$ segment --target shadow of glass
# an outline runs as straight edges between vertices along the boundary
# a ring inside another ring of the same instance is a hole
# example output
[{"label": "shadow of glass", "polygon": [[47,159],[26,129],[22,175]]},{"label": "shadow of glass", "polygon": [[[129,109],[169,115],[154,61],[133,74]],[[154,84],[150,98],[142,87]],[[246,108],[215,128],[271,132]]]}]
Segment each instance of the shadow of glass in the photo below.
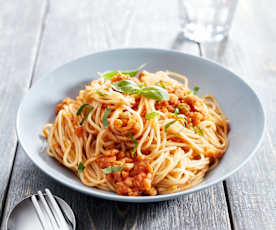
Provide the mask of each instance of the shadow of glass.
[{"label": "shadow of glass", "polygon": [[184,46],[182,45],[189,44],[199,44],[195,42],[190,40],[185,37],[183,32],[179,32],[175,38],[171,46],[172,49],[178,50],[182,48]]},{"label": "shadow of glass", "polygon": [[200,44],[200,47],[202,52],[202,56],[209,58],[211,58],[219,62],[222,61],[223,58],[227,49],[228,43],[229,43],[229,39],[230,38],[226,37],[221,40],[221,41],[205,43]]}]

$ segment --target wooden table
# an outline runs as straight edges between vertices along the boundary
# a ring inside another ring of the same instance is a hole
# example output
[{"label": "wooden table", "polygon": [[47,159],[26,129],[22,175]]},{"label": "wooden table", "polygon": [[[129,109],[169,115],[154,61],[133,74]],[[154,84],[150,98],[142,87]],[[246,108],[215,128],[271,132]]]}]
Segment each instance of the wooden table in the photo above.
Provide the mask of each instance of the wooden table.
[{"label": "wooden table", "polygon": [[[79,230],[90,229],[228,229],[276,229],[276,152],[275,148],[276,134],[276,67],[276,3],[268,0],[240,0],[230,36],[220,43],[206,44],[199,44],[186,41],[179,35],[177,8],[177,1],[145,0],[119,0],[115,1],[105,0],[46,0],[42,1],[20,0],[1,1],[0,16],[0,96],[1,100],[0,107],[0,224],[4,222],[10,210],[16,202],[40,189],[49,188],[71,205],[76,214]],[[30,161],[18,143],[15,128],[16,112],[22,97],[38,78],[71,60],[93,52],[119,47],[152,47],[173,49],[209,58],[228,67],[241,76],[253,87],[261,99],[267,112],[268,125],[264,142],[253,158],[243,169],[223,182],[202,191],[170,201],[150,204],[131,204],[107,201],[84,195],[63,186],[47,176]]]}]

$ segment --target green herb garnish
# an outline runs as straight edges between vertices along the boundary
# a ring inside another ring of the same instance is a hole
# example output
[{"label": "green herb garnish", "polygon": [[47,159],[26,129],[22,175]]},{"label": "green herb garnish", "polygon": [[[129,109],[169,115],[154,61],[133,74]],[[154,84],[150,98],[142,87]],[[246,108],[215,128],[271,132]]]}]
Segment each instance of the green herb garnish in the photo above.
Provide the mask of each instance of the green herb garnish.
[{"label": "green herb garnish", "polygon": [[123,166],[113,166],[109,167],[101,170],[106,174],[108,174],[114,172],[118,172],[122,170],[123,168]]},{"label": "green herb garnish", "polygon": [[161,81],[160,82],[160,86],[165,89],[166,89],[166,88],[165,84]]},{"label": "green herb garnish", "polygon": [[[184,114],[180,114],[179,116],[179,108],[176,108],[174,112],[174,116],[176,119],[170,122],[165,125],[165,131],[167,131],[168,127],[175,123],[177,121],[178,121],[185,126],[185,124],[187,124],[186,116]],[[183,119],[184,121],[181,120]]]},{"label": "green herb garnish", "polygon": [[152,113],[147,113],[145,117],[146,117],[146,120],[148,120],[152,119],[156,117],[159,117],[161,115],[157,112],[150,112]]},{"label": "green herb garnish", "polygon": [[166,88],[165,84],[161,81],[157,82],[156,81],[155,85],[159,85],[163,88],[166,89]]},{"label": "green herb garnish", "polygon": [[165,133],[169,127],[173,124],[179,120],[177,119],[174,120],[169,122],[165,125]]},{"label": "green herb garnish", "polygon": [[123,72],[122,73],[122,74],[127,75],[129,75],[131,77],[135,77],[137,74],[146,64],[143,64],[136,69],[131,71]]},{"label": "green herb garnish", "polygon": [[89,114],[94,108],[94,107],[88,104],[83,104],[79,109],[77,112],[78,117],[82,112],[85,107],[87,106],[91,107],[85,112],[84,116],[80,122],[79,125],[83,125],[84,122],[87,118]]},{"label": "green herb garnish", "polygon": [[169,96],[168,92],[164,89],[160,87],[156,86],[148,86],[150,87],[145,87],[141,89],[140,94],[148,98],[150,98],[158,101],[163,100],[169,100]]},{"label": "green herb garnish", "polygon": [[204,133],[202,129],[198,126],[194,126],[193,128],[195,133],[201,136],[204,136]]},{"label": "green herb garnish", "polygon": [[160,87],[156,86],[142,87],[142,88],[138,86],[133,82],[129,80],[121,80],[123,81],[119,81],[112,84],[112,87],[116,90],[120,92],[124,92],[130,94],[139,94],[144,96],[145,97],[150,98],[156,100],[167,100],[169,99],[169,95],[167,91],[164,89]]},{"label": "green herb garnish", "polygon": [[118,91],[120,92],[124,92],[130,94],[139,94],[139,93],[141,89],[140,87],[139,87],[133,82],[129,80],[122,80],[114,83],[112,83],[112,87]]},{"label": "green herb garnish", "polygon": [[106,97],[105,96],[107,95],[99,91],[96,91],[96,93],[100,96]]},{"label": "green herb garnish", "polygon": [[81,174],[85,168],[85,167],[81,161],[78,166],[78,174]]},{"label": "green herb garnish", "polygon": [[107,128],[108,126],[108,119],[107,119],[110,112],[110,110],[111,109],[107,108],[104,114],[103,119],[104,128]]},{"label": "green herb garnish", "polygon": [[200,88],[200,87],[197,86],[193,88],[193,93],[195,96],[198,92]]},{"label": "green herb garnish", "polygon": [[118,73],[118,71],[107,71],[109,72],[101,73],[97,73],[102,77],[106,79],[111,80],[112,80],[113,76],[116,76]]},{"label": "green herb garnish", "polygon": [[176,119],[179,114],[179,108],[176,108],[174,112],[174,116]]},{"label": "green herb garnish", "polygon": [[184,109],[185,112],[187,112],[187,107],[185,106],[178,106],[179,109]]},{"label": "green herb garnish", "polygon": [[135,70],[125,71],[108,71],[104,73],[98,73],[101,77],[106,78],[104,79],[112,80],[113,76],[117,75],[120,72],[125,75],[127,75],[131,77],[135,77],[140,70],[146,65],[144,64],[142,65],[136,69]]},{"label": "green herb garnish", "polygon": [[79,116],[84,108],[87,106],[89,106],[89,104],[84,104],[82,105],[81,105],[76,114],[77,115]]},{"label": "green herb garnish", "polygon": [[132,134],[129,133],[125,135],[131,138],[129,139],[133,140],[131,141],[135,143],[135,145],[131,153],[131,154],[134,158],[134,156],[137,150],[138,144],[137,140],[136,140]]}]

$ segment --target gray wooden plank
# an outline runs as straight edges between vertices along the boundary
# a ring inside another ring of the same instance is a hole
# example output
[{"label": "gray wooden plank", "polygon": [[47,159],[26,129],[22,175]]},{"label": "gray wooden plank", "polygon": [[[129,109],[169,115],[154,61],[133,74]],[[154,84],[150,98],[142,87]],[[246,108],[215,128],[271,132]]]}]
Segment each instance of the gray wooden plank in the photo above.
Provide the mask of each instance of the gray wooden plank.
[{"label": "gray wooden plank", "polygon": [[1,156],[0,167],[0,220],[5,200],[5,196],[10,177],[16,149],[17,145],[17,140],[15,126],[16,112],[22,97],[28,87],[31,77],[39,40],[40,29],[45,8],[45,4],[37,2],[34,2],[30,5],[28,0],[15,0],[11,1],[1,1],[0,20],[0,29],[1,33],[0,46],[0,81],[0,96],[1,100],[0,107],[0,148]]},{"label": "gray wooden plank", "polygon": [[276,110],[275,106],[276,98],[275,92],[276,88],[276,56],[275,52],[276,45],[275,41],[276,35],[276,31],[272,24],[275,20],[275,15],[276,3],[267,0],[261,1],[248,1],[240,1],[232,30],[230,36],[227,40],[217,44],[204,44],[201,46],[204,56],[211,58],[229,67],[242,76],[256,91],[265,107],[267,118],[267,128],[265,141],[253,159],[242,169],[237,173],[229,178],[226,183],[233,220],[234,229],[276,229],[276,167],[276,154],[275,147],[276,135],[275,126]]},{"label": "gray wooden plank", "polygon": [[[52,70],[58,66],[72,59],[95,51],[112,48],[136,46],[171,48],[180,50],[198,55],[199,51],[197,44],[191,43],[184,40],[178,34],[178,27],[176,2],[144,1],[117,1],[83,1],[79,2],[66,0],[61,1],[51,1],[40,53],[39,60],[35,73],[34,82],[42,75]],[[78,220],[78,229],[208,229],[230,229],[229,217],[222,183],[197,193],[185,196],[175,200],[151,204],[128,204],[103,200],[86,196],[61,185],[45,175],[28,159],[20,146],[18,150],[5,211],[5,218],[13,205],[22,198],[46,187],[50,188],[56,194],[68,201],[74,210]]]},{"label": "gray wooden plank", "polygon": [[164,202],[144,204],[132,204],[108,201],[87,196],[63,186],[50,178],[35,166],[27,157],[20,146],[17,154],[9,192],[5,214],[5,219],[10,209],[20,200],[23,198],[46,188],[50,188],[55,194],[61,197],[68,202],[73,209],[77,218],[78,225],[78,229],[136,229],[140,230],[145,229],[156,229],[167,230],[168,228],[181,230],[200,229],[230,229],[230,226],[223,188],[221,183],[208,189],[173,200]]}]

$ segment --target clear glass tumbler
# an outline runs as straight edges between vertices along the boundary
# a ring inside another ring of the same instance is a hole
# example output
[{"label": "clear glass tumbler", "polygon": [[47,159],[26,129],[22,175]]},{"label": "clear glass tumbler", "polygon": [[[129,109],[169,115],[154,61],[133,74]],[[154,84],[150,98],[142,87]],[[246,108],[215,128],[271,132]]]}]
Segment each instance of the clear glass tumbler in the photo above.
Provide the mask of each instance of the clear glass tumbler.
[{"label": "clear glass tumbler", "polygon": [[238,0],[179,0],[179,15],[181,26],[183,32],[185,37],[191,40],[199,42],[212,41],[218,41],[223,39],[228,33],[231,26],[232,21]]}]

